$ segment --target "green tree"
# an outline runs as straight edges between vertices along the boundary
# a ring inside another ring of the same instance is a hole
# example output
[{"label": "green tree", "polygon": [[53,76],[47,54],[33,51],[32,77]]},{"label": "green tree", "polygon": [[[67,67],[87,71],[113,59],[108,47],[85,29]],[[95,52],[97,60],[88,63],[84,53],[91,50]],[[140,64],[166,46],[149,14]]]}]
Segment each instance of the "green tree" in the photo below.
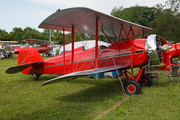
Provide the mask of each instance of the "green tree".
[{"label": "green tree", "polygon": [[180,5],[180,0],[168,0],[170,1],[165,1],[167,2],[163,5],[161,4],[157,4],[155,8],[155,20],[150,23],[152,24],[150,24],[153,29],[153,31],[152,32],[157,34],[161,36],[167,40],[178,42],[180,42],[180,33],[179,35],[180,27],[180,14],[179,12],[180,8],[179,3]]},{"label": "green tree", "polygon": [[14,39],[13,35],[8,33],[9,32],[5,32],[7,31],[3,29],[0,29],[0,41],[14,41]]},{"label": "green tree", "polygon": [[19,41],[19,42],[23,39],[24,31],[23,32],[22,28],[19,27],[18,29],[18,27],[14,27],[12,31],[10,32],[11,36],[12,34],[15,41]]},{"label": "green tree", "polygon": [[61,31],[54,31],[53,33],[53,37],[52,41],[56,41],[60,44],[62,45],[63,43],[63,35]]},{"label": "green tree", "polygon": [[[87,40],[87,36],[83,33],[74,33],[74,40],[75,42],[80,41]],[[71,43],[72,41],[72,33],[67,33],[65,36],[65,44]]]},{"label": "green tree", "polygon": [[0,40],[3,41],[14,41],[13,35],[11,34],[5,33],[1,33],[0,36]]},{"label": "green tree", "polygon": [[5,31],[7,30],[1,29],[0,30],[0,35],[4,33],[8,34],[9,33]]},{"label": "green tree", "polygon": [[31,38],[38,39],[41,37],[40,34],[41,33],[37,30],[30,27],[25,27],[27,28],[23,29],[24,32],[23,39],[27,39]]},{"label": "green tree", "polygon": [[155,18],[154,19],[154,14],[155,12],[153,7],[141,6],[135,5],[137,6],[133,6],[128,8],[123,8],[121,5],[118,9],[117,7],[113,8],[112,12],[111,10],[111,15],[112,15],[119,18],[124,19],[128,21],[129,21],[142,25],[150,27],[148,26],[150,26],[150,22],[154,20]]},{"label": "green tree", "polygon": [[[45,30],[41,33],[41,37],[39,37],[43,40],[49,40],[50,31],[46,29],[43,29]],[[53,32],[52,33],[53,35]]]}]

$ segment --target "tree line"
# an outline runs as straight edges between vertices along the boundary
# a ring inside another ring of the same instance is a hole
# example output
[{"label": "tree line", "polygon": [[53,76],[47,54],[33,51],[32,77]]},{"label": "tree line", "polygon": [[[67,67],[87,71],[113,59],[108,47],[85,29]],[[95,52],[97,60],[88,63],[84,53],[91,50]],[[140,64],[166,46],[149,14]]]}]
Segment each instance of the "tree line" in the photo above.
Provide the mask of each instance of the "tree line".
[{"label": "tree line", "polygon": [[162,37],[167,40],[171,41],[180,42],[180,0],[169,0],[164,3],[166,4],[157,4],[153,7],[142,6],[138,6],[138,5],[127,8],[123,8],[122,6],[113,8],[112,12],[111,10],[111,15],[136,23],[142,25],[152,28],[153,30],[148,33],[151,34],[156,34]]},{"label": "tree line", "polygon": [[[9,33],[4,30],[0,29],[0,40],[3,41],[15,41],[22,42],[22,40],[33,38],[34,39],[45,40],[49,40],[50,36],[50,30],[44,30],[43,32],[39,32],[39,31],[30,27],[27,27],[23,29],[19,27],[14,27],[16,28],[12,28],[14,29]],[[61,31],[59,31],[51,30],[51,40],[54,41],[58,42],[58,44],[63,44],[63,35]],[[75,33],[74,38],[75,36],[75,41],[79,41],[83,39],[83,40],[90,39],[95,39],[95,36],[91,35],[90,37],[90,35],[88,36],[82,33]],[[66,44],[70,43],[71,41],[71,33],[67,33],[66,35],[65,33],[65,40]]]},{"label": "tree line", "polygon": [[[128,8],[124,8],[121,6],[112,8],[111,15],[129,21],[145,26],[152,28],[153,30],[148,33],[149,34],[157,34],[167,40],[178,42],[180,42],[180,5],[180,0],[169,0],[164,3],[166,4],[157,4],[153,7],[141,6],[136,5]],[[21,42],[23,40],[31,38],[43,40],[49,40],[50,32],[49,30],[44,30],[43,32],[39,32],[38,30],[28,27],[27,27],[23,29],[19,27],[14,27],[10,33],[9,33],[4,30],[0,29],[0,40],[5,41],[17,41]],[[64,43],[63,42],[63,36],[61,31],[59,31],[51,30],[51,39],[52,41],[56,41],[60,44]],[[90,40],[95,39],[95,35],[86,35],[82,33],[75,33],[75,41],[85,40],[89,39]],[[66,35],[65,33],[65,38],[66,44],[71,42],[71,33],[67,33]],[[104,41],[104,36],[101,36],[100,39]]]}]

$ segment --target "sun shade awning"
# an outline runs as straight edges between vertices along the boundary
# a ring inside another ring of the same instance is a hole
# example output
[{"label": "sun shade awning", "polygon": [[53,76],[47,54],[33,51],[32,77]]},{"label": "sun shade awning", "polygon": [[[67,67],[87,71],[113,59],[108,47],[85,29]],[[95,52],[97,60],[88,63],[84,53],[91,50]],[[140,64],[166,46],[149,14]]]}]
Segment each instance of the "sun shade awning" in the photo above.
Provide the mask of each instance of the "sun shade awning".
[{"label": "sun shade awning", "polygon": [[[98,12],[88,8],[78,7],[77,8],[73,8],[65,9],[58,11],[54,13],[45,19],[39,26],[39,28],[55,30],[59,30],[62,31],[64,27],[65,31],[67,31],[71,32],[72,28],[72,25],[74,25],[76,29],[75,28],[75,32],[85,33],[94,34],[96,29],[96,18],[99,18],[102,22],[99,21],[99,34],[103,34],[101,31],[101,24],[103,24],[103,28],[107,35],[110,36],[114,36],[113,33],[113,31],[115,35],[118,36],[120,31],[121,25],[123,25],[127,32],[131,26],[135,35],[141,34],[143,31],[144,29],[144,32],[149,32],[147,31],[153,30],[151,28],[136,24],[125,20],[108,15]],[[122,32],[122,36],[125,36],[125,34],[126,33]]]}]

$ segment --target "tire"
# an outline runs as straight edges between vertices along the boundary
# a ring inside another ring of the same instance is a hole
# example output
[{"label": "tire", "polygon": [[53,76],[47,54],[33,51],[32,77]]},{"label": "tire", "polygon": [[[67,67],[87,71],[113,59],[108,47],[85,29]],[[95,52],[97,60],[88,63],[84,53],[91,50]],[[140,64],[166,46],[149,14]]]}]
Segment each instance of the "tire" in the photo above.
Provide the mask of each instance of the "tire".
[{"label": "tire", "polygon": [[151,87],[152,85],[152,78],[147,74],[145,74],[145,79],[146,83],[145,84],[140,81],[139,81],[142,86],[144,86]]},{"label": "tire", "polygon": [[124,86],[126,93],[130,95],[133,94],[140,94],[141,92],[141,84],[135,80],[129,80],[125,82]]}]

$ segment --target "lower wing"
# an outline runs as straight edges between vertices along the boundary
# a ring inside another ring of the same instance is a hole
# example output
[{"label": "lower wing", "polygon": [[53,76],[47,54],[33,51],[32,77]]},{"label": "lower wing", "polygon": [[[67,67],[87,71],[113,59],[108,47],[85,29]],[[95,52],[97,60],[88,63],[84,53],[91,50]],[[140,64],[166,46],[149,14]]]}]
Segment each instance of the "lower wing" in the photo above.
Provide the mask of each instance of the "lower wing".
[{"label": "lower wing", "polygon": [[114,66],[105,67],[94,69],[82,71],[70,73],[65,75],[60,76],[56,78],[54,78],[44,82],[45,83],[41,84],[41,86],[50,84],[66,80],[69,80],[76,79],[76,78],[90,75],[100,73],[111,71],[115,70],[117,67],[117,69],[121,69],[127,67],[124,65],[116,65],[116,67]]}]

